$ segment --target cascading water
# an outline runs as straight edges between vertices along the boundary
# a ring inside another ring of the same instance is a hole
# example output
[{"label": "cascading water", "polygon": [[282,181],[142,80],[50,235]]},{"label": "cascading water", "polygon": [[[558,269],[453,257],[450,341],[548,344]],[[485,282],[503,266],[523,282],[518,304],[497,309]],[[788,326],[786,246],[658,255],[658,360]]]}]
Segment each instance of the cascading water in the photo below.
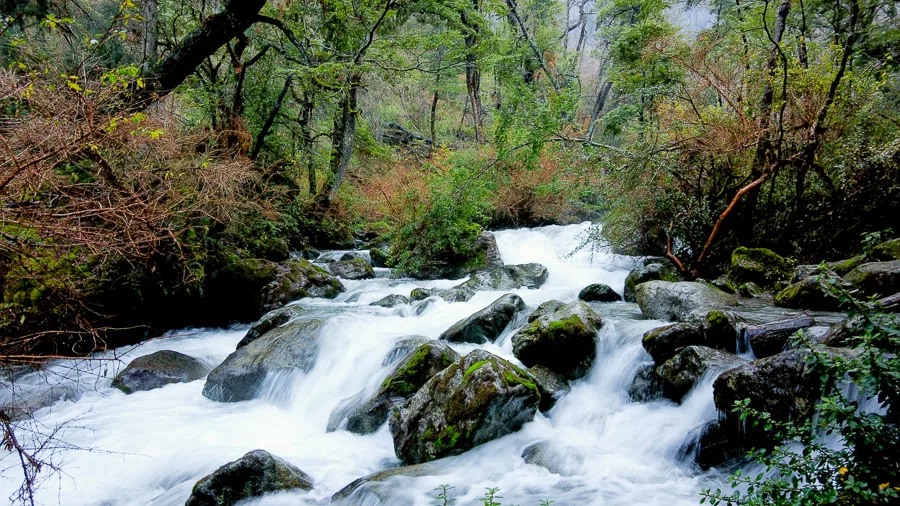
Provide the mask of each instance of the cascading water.
[{"label": "cascading water", "polygon": [[[282,374],[267,378],[259,399],[234,403],[213,402],[201,395],[204,379],[126,395],[110,386],[110,379],[133,358],[164,349],[176,350],[216,366],[232,351],[246,329],[180,331],[130,350],[118,350],[122,362],[57,362],[43,372],[19,377],[17,384],[34,390],[58,383],[71,397],[37,412],[34,420],[47,430],[62,426],[57,438],[82,449],[60,450],[56,460],[64,472],[59,480],[44,483],[37,496],[41,504],[182,505],[198,479],[251,450],[262,448],[300,467],[316,481],[313,491],[269,495],[251,504],[320,504],[356,478],[399,465],[387,426],[365,437],[342,430],[325,432],[331,413],[346,399],[362,392],[374,392],[390,369],[383,360],[400,337],[416,334],[436,339],[447,327],[494,301],[502,292],[480,292],[468,302],[450,303],[435,299],[420,315],[408,307],[388,309],[367,305],[389,294],[407,294],[415,287],[450,288],[459,280],[422,281],[379,279],[344,282],[348,290],[335,300],[302,300],[302,318],[327,318],[315,367],[307,374]],[[487,487],[499,487],[503,504],[538,504],[541,499],[552,499],[556,505],[697,505],[701,488],[722,483],[720,473],[701,473],[682,451],[700,427],[717,417],[712,399],[712,374],[699,383],[680,405],[665,400],[636,404],[626,392],[639,367],[650,360],[640,345],[642,334],[662,322],[642,320],[635,304],[613,303],[594,306],[604,319],[594,368],[547,414],[542,414],[515,433],[430,465],[423,477],[396,476],[383,483],[380,492],[384,504],[434,504],[437,486],[448,484],[459,505],[476,504]],[[496,232],[496,238],[505,264],[539,262],[551,273],[543,288],[513,290],[532,307],[551,299],[574,301],[580,289],[591,283],[606,283],[621,293],[632,259],[586,249],[570,254],[584,239],[590,224]],[[482,347],[516,363],[510,338],[516,329],[509,327],[497,341]],[[2,492],[9,494],[18,486],[10,458],[3,460]],[[526,463],[521,456],[524,448],[542,442],[544,467]],[[476,348],[472,345],[452,346],[462,354]],[[372,497],[352,498],[363,504]],[[519,318],[510,327],[525,323]]]}]

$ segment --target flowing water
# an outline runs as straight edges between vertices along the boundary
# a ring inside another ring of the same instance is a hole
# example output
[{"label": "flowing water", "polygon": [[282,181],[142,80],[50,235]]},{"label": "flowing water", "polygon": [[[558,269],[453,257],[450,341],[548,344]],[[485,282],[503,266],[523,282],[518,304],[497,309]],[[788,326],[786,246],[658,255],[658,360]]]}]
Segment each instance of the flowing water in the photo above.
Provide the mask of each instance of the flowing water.
[{"label": "flowing water", "polygon": [[[313,491],[270,495],[250,504],[328,504],[330,496],[357,478],[399,465],[386,424],[375,434],[360,436],[345,431],[325,432],[330,413],[346,398],[377,388],[390,368],[381,364],[397,339],[414,333],[436,339],[449,326],[494,301],[501,292],[480,292],[469,302],[455,303],[433,300],[419,315],[410,307],[387,309],[367,305],[389,294],[407,294],[415,287],[452,287],[460,280],[423,281],[379,279],[344,282],[348,290],[335,300],[309,299],[298,302],[304,307],[303,317],[328,317],[315,367],[309,373],[268,377],[260,399],[235,403],[214,402],[202,396],[203,380],[127,395],[109,386],[111,378],[133,358],[167,348],[185,353],[215,366],[233,350],[247,328],[183,330],[132,349],[116,350],[121,361],[58,362],[43,372],[18,377],[17,389],[36,392],[54,385],[69,398],[37,412],[33,425],[45,434],[58,428],[57,439],[72,447],[58,449],[53,457],[64,473],[43,484],[37,495],[41,504],[89,505],[183,505],[197,479],[251,450],[262,448],[298,466],[315,479]],[[643,333],[662,322],[642,320],[635,304],[613,303],[593,306],[604,318],[594,367],[548,414],[541,414],[517,432],[430,466],[426,476],[390,478],[379,488],[384,504],[434,504],[438,485],[448,484],[459,505],[478,504],[487,487],[499,487],[502,504],[536,505],[544,498],[556,505],[697,505],[700,489],[722,483],[721,473],[699,471],[682,449],[704,424],[716,418],[710,375],[680,405],[664,400],[647,403],[632,402],[626,391],[640,366],[651,360],[639,344]],[[505,264],[539,262],[551,273],[543,288],[515,290],[531,308],[551,298],[570,302],[587,283],[606,283],[621,293],[633,259],[587,248],[571,253],[585,239],[589,224],[496,232],[497,241]],[[545,441],[551,470],[523,462],[523,448]],[[3,458],[0,492],[12,494],[20,482],[11,457]],[[517,329],[509,327],[497,341],[482,347],[515,362],[510,337]],[[353,497],[360,504],[372,504],[372,496]],[[472,345],[453,346],[462,354],[476,348]]]}]

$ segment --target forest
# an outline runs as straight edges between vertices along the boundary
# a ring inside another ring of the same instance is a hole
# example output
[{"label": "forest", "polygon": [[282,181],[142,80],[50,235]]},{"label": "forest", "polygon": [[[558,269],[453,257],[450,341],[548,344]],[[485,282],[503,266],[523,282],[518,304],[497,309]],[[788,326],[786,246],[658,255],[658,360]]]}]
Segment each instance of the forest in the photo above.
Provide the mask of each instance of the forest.
[{"label": "forest", "polygon": [[[264,278],[267,266],[329,250],[370,250],[371,264],[415,280],[459,279],[487,266],[483,231],[593,222],[572,252],[609,248],[617,255],[658,257],[674,280],[720,280],[734,272],[736,248],[771,251],[793,267],[862,256],[900,236],[900,24],[897,2],[881,0],[316,0],[0,0],[0,366],[12,370],[131,345],[174,329],[255,322],[263,314],[234,294]],[[839,363],[831,371],[868,378],[882,401],[896,382],[898,360],[871,353],[867,365]],[[881,470],[869,459],[866,472],[879,475],[859,497],[841,487],[832,504],[853,504],[858,497],[883,505],[896,500],[899,469]],[[866,349],[894,353],[898,334],[877,308]],[[892,294],[884,283],[876,296],[840,287],[844,312],[872,315],[874,300]],[[759,503],[708,492],[711,502]],[[16,451],[8,416],[3,447]],[[887,409],[888,434],[897,434],[896,412]],[[759,283],[779,298],[785,285]]]}]

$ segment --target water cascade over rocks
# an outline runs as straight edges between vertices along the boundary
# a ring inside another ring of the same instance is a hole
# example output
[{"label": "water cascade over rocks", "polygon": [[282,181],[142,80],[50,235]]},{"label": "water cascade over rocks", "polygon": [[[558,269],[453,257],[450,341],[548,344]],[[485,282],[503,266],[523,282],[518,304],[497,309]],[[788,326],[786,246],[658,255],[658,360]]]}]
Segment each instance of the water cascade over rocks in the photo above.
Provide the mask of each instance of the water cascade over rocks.
[{"label": "water cascade over rocks", "polygon": [[[316,504],[433,505],[437,485],[450,484],[457,505],[479,504],[486,487],[499,487],[504,504],[536,505],[543,498],[560,505],[697,505],[699,489],[724,485],[724,472],[699,470],[690,451],[717,417],[712,384],[723,367],[742,364],[719,351],[682,346],[709,346],[709,325],[697,327],[688,313],[712,305],[733,305],[732,297],[694,284],[648,286],[668,301],[668,308],[648,300],[649,290],[636,289],[636,298],[660,320],[648,320],[634,302],[579,302],[579,293],[590,284],[608,285],[613,294],[624,293],[626,276],[642,262],[582,246],[591,224],[499,231],[494,235],[503,262],[467,278],[429,281],[390,278],[390,270],[375,266],[373,279],[349,279],[332,267],[340,283],[309,267],[329,288],[297,301],[255,325],[221,329],[186,329],[115,354],[122,361],[56,362],[44,371],[18,375],[15,392],[35,400],[35,421],[43,427],[58,428],[57,437],[71,446],[96,450],[58,449],[57,461],[66,472],[61,480],[48,480],[37,493],[40,504],[93,505],[184,505],[200,481],[228,465],[265,476],[267,466],[303,479],[284,486],[259,486],[259,491],[277,490],[242,503],[258,505]],[[126,394],[110,383],[133,359],[166,349],[215,367],[206,377]],[[665,392],[681,401],[634,393],[644,384],[634,379],[668,362]],[[679,318],[695,328],[656,338],[653,358],[641,345],[644,334]],[[568,355],[553,356],[544,342],[570,338]],[[0,480],[0,493],[9,495],[18,487],[17,476],[10,472]],[[366,251],[344,258],[348,252],[326,252],[324,260],[371,259]],[[741,326],[740,307],[723,317],[728,329]],[[724,398],[727,386],[739,392],[741,375],[716,387]],[[261,449],[265,466],[240,457]],[[454,339],[438,339],[452,328]],[[747,317],[748,326],[765,324]]]}]

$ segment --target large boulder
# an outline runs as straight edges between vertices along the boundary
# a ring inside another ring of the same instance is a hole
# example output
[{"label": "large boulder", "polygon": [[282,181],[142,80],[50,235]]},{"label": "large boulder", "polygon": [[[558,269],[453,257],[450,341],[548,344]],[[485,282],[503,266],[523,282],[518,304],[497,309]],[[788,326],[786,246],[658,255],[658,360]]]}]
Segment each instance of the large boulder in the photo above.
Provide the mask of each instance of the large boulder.
[{"label": "large boulder", "polygon": [[154,353],[136,358],[122,371],[114,379],[111,384],[126,393],[155,389],[171,383],[179,383],[195,381],[206,375],[211,370],[206,364],[190,356],[172,350],[163,350]]},{"label": "large boulder", "polygon": [[527,323],[531,323],[544,316],[550,315],[565,306],[565,303],[557,300],[549,300],[539,305],[527,318]]},{"label": "large boulder", "polygon": [[[395,366],[385,379],[376,395],[348,412],[346,429],[350,432],[360,434],[373,433],[387,421],[391,409],[394,405],[407,399],[417,392],[419,388],[435,375],[459,360],[460,356],[446,345],[437,341],[430,341],[421,345]],[[343,423],[339,418],[337,424]]]},{"label": "large boulder", "polygon": [[433,377],[407,402],[394,410],[389,423],[397,457],[407,463],[419,463],[461,453],[471,448],[516,431],[534,418],[540,401],[538,388],[526,372],[499,357],[478,349]]},{"label": "large boulder", "polygon": [[656,369],[656,374],[662,381],[663,393],[667,398],[680,402],[702,377],[709,372],[722,372],[742,364],[744,360],[734,355],[714,349],[701,346],[688,346]]},{"label": "large boulder", "polygon": [[377,306],[387,308],[391,308],[400,305],[409,304],[410,300],[405,296],[398,294],[392,294],[376,301],[371,303],[370,306]]},{"label": "large boulder", "polygon": [[566,305],[549,314],[539,317],[519,330],[512,338],[513,352],[522,363],[529,367],[541,365],[569,379],[576,379],[587,373],[592,365],[596,354],[596,336],[603,321],[585,302],[577,301]]},{"label": "large boulder", "polygon": [[298,305],[290,305],[271,311],[267,313],[250,327],[245,335],[237,345],[238,349],[243,347],[275,328],[287,323],[302,313],[303,311],[302,307]]},{"label": "large boulder", "polygon": [[591,284],[581,290],[578,296],[578,299],[586,302],[613,302],[622,300],[622,297],[610,287],[604,284]]},{"label": "large boulder", "polygon": [[805,314],[785,319],[757,324],[750,324],[740,325],[738,329],[742,338],[749,342],[754,354],[758,359],[774,355],[781,352],[786,348],[791,337],[801,330],[813,326],[815,322],[811,315]]},{"label": "large boulder", "polygon": [[660,262],[647,264],[631,271],[625,279],[624,298],[626,302],[636,302],[636,290],[637,286],[643,283],[651,281],[664,281],[673,282],[680,281],[681,277],[675,269],[667,263]]},{"label": "large boulder", "polygon": [[841,309],[842,303],[832,284],[841,282],[837,275],[832,272],[826,272],[808,276],[797,282],[791,284],[776,294],[774,301],[776,306],[817,311],[837,311]]},{"label": "large boulder", "polygon": [[883,242],[873,247],[869,255],[872,260],[881,261],[885,261],[900,260],[900,238],[895,239]]},{"label": "large boulder", "polygon": [[694,326],[683,323],[675,323],[647,331],[644,335],[642,341],[643,347],[651,356],[656,364],[660,365],[674,356],[683,348],[694,345],[706,345],[705,336]]},{"label": "large boulder", "polygon": [[231,354],[217,367],[210,372],[203,390],[203,395],[212,400],[224,402],[233,402],[252,399],[258,394],[260,387],[268,374],[279,371],[297,370],[307,372],[314,366],[319,345],[320,331],[324,323],[322,320],[298,320],[274,329]]},{"label": "large boulder", "polygon": [[350,258],[352,259],[340,260],[329,264],[328,267],[332,274],[341,278],[350,280],[369,279],[374,278],[375,274],[371,265],[364,258]]},{"label": "large boulder", "polygon": [[486,342],[496,340],[518,312],[526,308],[526,304],[517,294],[505,294],[483,309],[464,319],[457,322],[440,336],[441,340],[456,343],[467,343],[482,344]]},{"label": "large boulder", "polygon": [[288,490],[309,490],[313,488],[313,480],[301,470],[286,461],[263,450],[254,450],[235,461],[221,467],[196,483],[185,506],[229,506],[244,500],[270,493]]},{"label": "large boulder", "polygon": [[786,281],[791,278],[792,272],[790,264],[782,257],[767,248],[753,248],[739,247],[734,250],[731,257],[729,276],[735,283],[739,284],[751,282],[764,287],[771,287],[778,281]]},{"label": "large boulder", "polygon": [[733,296],[704,283],[694,282],[677,282],[651,281],[637,285],[636,298],[644,316],[651,319],[674,321],[682,321],[689,312],[704,308],[719,308],[736,306],[737,302]]},{"label": "large boulder", "polygon": [[315,297],[334,298],[345,289],[338,279],[332,276],[325,270],[313,265],[306,260],[298,258],[279,263],[275,263],[262,259],[246,259],[237,261],[213,273],[209,282],[208,292],[214,305],[220,313],[230,315],[236,320],[245,322],[254,321],[269,311],[280,308],[290,302],[305,297]]},{"label": "large boulder", "polygon": [[[462,255],[457,254],[452,258],[433,259],[429,262],[423,264],[414,269],[408,269],[403,273],[417,279],[457,279],[478,271],[503,265],[495,237],[490,232],[482,231],[479,235],[461,239],[455,251],[466,252]],[[398,256],[398,251],[392,250],[391,255],[395,260]]]},{"label": "large boulder", "polygon": [[884,296],[900,292],[900,260],[891,260],[893,261],[864,263],[848,273],[843,279],[860,290],[867,295],[879,295]]}]

